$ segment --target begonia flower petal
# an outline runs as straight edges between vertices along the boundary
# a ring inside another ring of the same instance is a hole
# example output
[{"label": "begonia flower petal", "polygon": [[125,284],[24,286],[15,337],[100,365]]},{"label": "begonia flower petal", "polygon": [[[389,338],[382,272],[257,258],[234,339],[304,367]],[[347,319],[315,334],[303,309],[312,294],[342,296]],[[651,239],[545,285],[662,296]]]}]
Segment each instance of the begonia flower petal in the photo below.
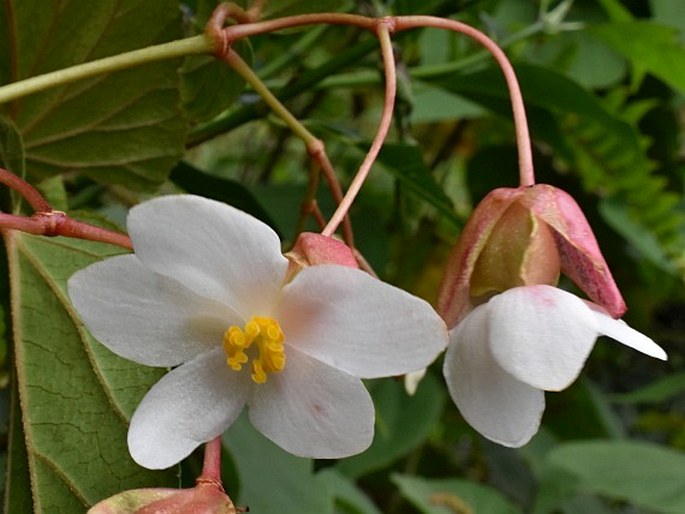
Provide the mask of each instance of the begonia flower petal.
[{"label": "begonia flower petal", "polygon": [[591,310],[596,319],[598,326],[598,331],[602,334],[607,336],[642,353],[661,360],[667,360],[667,353],[649,337],[632,328],[623,321],[614,319],[610,316],[592,308]]},{"label": "begonia flower petal", "polygon": [[252,423],[261,433],[287,451],[298,456],[310,458],[340,458],[363,452],[370,444],[373,437],[374,409],[369,393],[359,379],[322,363],[291,348],[287,354],[286,368],[283,372],[270,375],[266,383],[253,389],[253,394],[249,401],[249,416]]},{"label": "begonia flower petal", "polygon": [[546,285],[538,285],[513,288],[493,297],[487,304],[490,349],[498,364],[516,378],[536,388],[557,391],[568,387],[578,376],[598,336],[597,323],[591,311],[582,300],[568,292]]},{"label": "begonia flower petal", "polygon": [[133,415],[128,434],[129,450],[134,460],[142,466],[151,469],[165,469],[177,463],[189,455],[194,449],[224,432],[235,420],[243,408],[252,384],[247,371],[235,372],[227,367],[223,350],[219,347],[198,356],[168,373],[147,393]]},{"label": "begonia flower petal", "polygon": [[264,223],[239,210],[219,202],[191,195],[163,196],[143,203],[131,209],[128,219],[128,229],[136,254],[147,267],[156,272],[173,278],[198,294],[227,304],[240,313],[245,320],[256,314],[270,316],[273,301],[277,296],[289,263],[281,253],[280,242],[276,233]]},{"label": "begonia flower petal", "polygon": [[430,364],[445,347],[448,339],[446,326],[428,303],[400,289],[380,281],[360,270],[334,265],[319,265],[303,269],[284,290],[278,318],[286,338],[285,344],[296,345],[297,349],[329,365],[361,378],[372,378],[402,374],[420,369]]},{"label": "begonia flower petal", "polygon": [[451,341],[445,356],[443,372],[451,396],[465,420],[477,431],[490,440],[509,447],[519,447],[527,443],[538,430],[541,417],[545,407],[544,392],[519,381],[502,369],[490,354],[488,346],[488,326],[487,311],[488,305],[484,304],[475,309],[455,327],[451,333]]},{"label": "begonia flower petal", "polygon": [[95,338],[116,354],[141,364],[166,367],[175,366],[190,359],[214,346],[221,344],[224,329],[232,323],[239,322],[240,318],[226,306],[199,296],[173,280],[150,271],[142,265],[135,255],[122,255],[94,264],[74,274],[68,282],[69,295],[81,318]]}]

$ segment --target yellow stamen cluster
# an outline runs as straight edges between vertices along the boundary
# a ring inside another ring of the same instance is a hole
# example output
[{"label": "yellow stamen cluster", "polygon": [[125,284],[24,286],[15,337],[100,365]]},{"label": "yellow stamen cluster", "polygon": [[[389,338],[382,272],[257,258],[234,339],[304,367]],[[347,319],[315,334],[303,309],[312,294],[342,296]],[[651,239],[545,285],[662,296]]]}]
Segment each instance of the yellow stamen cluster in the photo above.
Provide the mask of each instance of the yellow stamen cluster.
[{"label": "yellow stamen cluster", "polygon": [[227,364],[231,369],[238,371],[242,370],[242,365],[248,362],[249,358],[246,352],[254,342],[257,346],[258,354],[252,361],[252,380],[260,385],[267,381],[267,374],[282,371],[285,365],[284,335],[277,321],[270,317],[253,316],[245,325],[244,330],[237,326],[232,326],[227,329],[224,335],[223,345],[227,358]]}]

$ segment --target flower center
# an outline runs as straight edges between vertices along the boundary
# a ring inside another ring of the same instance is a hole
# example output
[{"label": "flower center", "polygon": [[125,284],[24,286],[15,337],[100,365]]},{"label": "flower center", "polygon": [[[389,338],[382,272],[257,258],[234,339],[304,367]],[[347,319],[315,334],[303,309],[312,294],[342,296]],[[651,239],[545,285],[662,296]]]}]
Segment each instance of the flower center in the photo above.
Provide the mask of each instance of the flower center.
[{"label": "flower center", "polygon": [[227,359],[227,365],[232,369],[239,372],[250,359],[246,351],[256,342],[257,356],[252,359],[252,379],[255,383],[262,384],[267,381],[267,374],[283,371],[285,364],[285,355],[283,343],[284,335],[277,321],[270,317],[253,316],[245,325],[244,330],[237,326],[231,326],[225,331],[223,345]]}]

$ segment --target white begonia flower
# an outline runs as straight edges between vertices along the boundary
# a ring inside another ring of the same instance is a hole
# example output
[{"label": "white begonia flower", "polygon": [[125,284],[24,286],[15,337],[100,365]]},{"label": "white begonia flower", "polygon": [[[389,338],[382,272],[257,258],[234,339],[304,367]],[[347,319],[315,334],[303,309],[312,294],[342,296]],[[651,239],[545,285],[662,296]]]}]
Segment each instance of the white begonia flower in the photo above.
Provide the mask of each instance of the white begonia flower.
[{"label": "white begonia flower", "polygon": [[189,195],[160,197],[132,208],[127,223],[136,254],[109,258],[77,272],[69,281],[69,295],[84,324],[101,343],[120,356],[148,366],[175,367],[147,393],[133,415],[128,434],[130,454],[142,467],[164,469],[187,457],[195,448],[226,431],[247,404],[251,423],[268,438],[294,455],[315,458],[342,458],[367,449],[373,437],[374,411],[372,401],[361,379],[399,375],[425,367],[445,348],[448,338],[446,326],[428,303],[356,269],[335,265],[320,265],[303,268],[292,281],[285,283],[288,260],[281,254],[279,238],[267,225],[241,211],[221,203]]},{"label": "white begonia flower", "polygon": [[477,306],[450,331],[450,344],[446,352],[443,371],[451,396],[467,422],[486,438],[508,447],[518,447],[527,443],[537,431],[545,405],[543,391],[559,391],[569,386],[578,376],[598,336],[605,335],[652,357],[666,360],[666,354],[654,341],[619,320],[614,319],[600,306],[580,299],[572,294],[548,285],[532,285],[512,288],[494,296],[487,303]]}]

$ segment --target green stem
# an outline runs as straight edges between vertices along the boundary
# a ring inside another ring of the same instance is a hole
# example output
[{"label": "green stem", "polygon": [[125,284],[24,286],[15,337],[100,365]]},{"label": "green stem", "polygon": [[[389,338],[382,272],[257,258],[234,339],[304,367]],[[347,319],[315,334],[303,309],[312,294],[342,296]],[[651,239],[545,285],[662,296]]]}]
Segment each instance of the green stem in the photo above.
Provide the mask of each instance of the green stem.
[{"label": "green stem", "polygon": [[234,50],[229,50],[227,54],[221,58],[229,65],[250,84],[254,90],[277,116],[282,119],[291,130],[308,146],[312,144],[316,141],[316,137],[307,130],[282,104],[238,54]]},{"label": "green stem", "polygon": [[[320,166],[328,183],[335,201],[339,203],[342,201],[342,192],[335,173],[325,151],[324,144],[310,132],[304,126],[278,99],[266,86],[245,61],[234,50],[229,49],[227,53],[220,57],[228,64],[250,84],[272,111],[285,122],[288,127],[305,143],[308,153]],[[342,218],[345,241],[350,247],[354,247],[351,223],[345,211]]]},{"label": "green stem", "polygon": [[132,67],[146,63],[185,56],[195,54],[210,53],[214,50],[213,41],[203,34],[197,36],[152,46],[146,48],[124,53],[37,76],[0,87],[0,104],[13,100],[63,84],[90,77]]}]

